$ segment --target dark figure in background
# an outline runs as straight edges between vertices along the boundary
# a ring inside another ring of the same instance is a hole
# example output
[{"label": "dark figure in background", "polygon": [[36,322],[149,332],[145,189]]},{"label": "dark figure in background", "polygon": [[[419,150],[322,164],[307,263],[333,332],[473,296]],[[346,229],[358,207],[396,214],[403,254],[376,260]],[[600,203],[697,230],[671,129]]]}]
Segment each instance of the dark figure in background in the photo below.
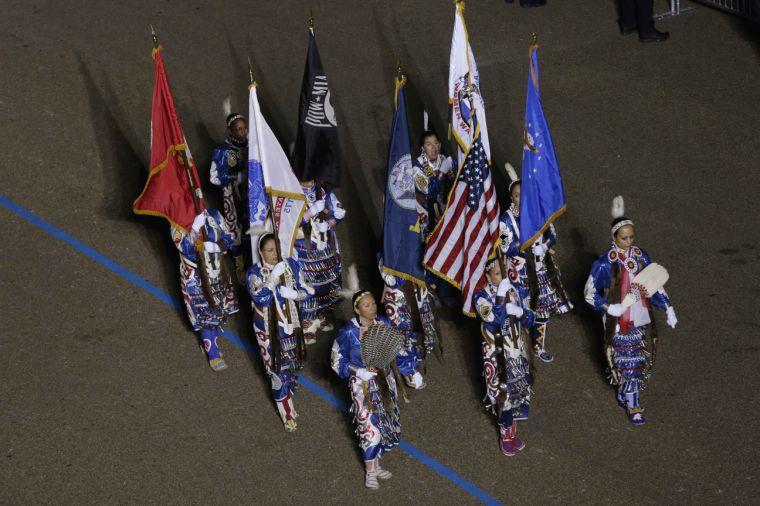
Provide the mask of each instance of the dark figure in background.
[{"label": "dark figure in background", "polygon": [[618,21],[620,30],[622,35],[627,35],[638,31],[640,42],[661,42],[666,40],[670,37],[668,32],[661,32],[656,29],[654,25],[653,14],[653,0],[618,0],[620,17]]},{"label": "dark figure in background", "polygon": [[[546,0],[520,0],[520,5],[525,8],[541,6],[546,4]],[[508,3],[514,3],[514,0],[505,0],[507,4]]]}]

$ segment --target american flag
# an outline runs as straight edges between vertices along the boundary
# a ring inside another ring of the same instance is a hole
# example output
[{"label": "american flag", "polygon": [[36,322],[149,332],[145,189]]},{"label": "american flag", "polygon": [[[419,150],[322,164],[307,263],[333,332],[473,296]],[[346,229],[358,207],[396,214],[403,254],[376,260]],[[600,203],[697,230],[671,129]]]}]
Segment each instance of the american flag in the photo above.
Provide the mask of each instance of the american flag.
[{"label": "american flag", "polygon": [[478,127],[475,139],[459,171],[455,188],[450,194],[444,215],[428,239],[423,263],[427,269],[449,281],[462,291],[463,301],[462,311],[471,317],[475,315],[472,299],[474,292],[485,285],[484,270],[485,264],[497,241],[499,232],[499,207],[486,154]]}]

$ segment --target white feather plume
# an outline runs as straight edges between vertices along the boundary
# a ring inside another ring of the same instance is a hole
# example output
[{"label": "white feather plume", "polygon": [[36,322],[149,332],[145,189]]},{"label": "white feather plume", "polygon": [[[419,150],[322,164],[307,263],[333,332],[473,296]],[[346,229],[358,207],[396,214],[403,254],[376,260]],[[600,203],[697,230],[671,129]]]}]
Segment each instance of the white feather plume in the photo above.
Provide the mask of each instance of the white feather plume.
[{"label": "white feather plume", "polygon": [[228,95],[223,101],[223,110],[225,120],[232,112],[231,97],[231,96]]},{"label": "white feather plume", "polygon": [[259,223],[255,225],[249,227],[247,234],[253,237],[258,237],[268,233],[273,233],[273,225],[270,218],[267,218],[264,223]]},{"label": "white feather plume", "polygon": [[622,196],[615,196],[612,202],[611,211],[612,218],[616,219],[624,216],[625,211],[624,200]]},{"label": "white feather plume", "polygon": [[348,266],[347,273],[345,280],[344,287],[340,291],[340,295],[346,298],[350,299],[355,292],[359,290],[359,283],[357,269],[355,264],[351,264]]},{"label": "white feather plume", "polygon": [[273,225],[270,218],[267,218],[264,223],[260,223],[250,227],[246,232],[250,237],[251,243],[256,245],[256,247],[252,249],[252,257],[253,263],[257,263],[261,260],[259,253],[260,239],[266,234],[273,232]]},{"label": "white feather plume", "polygon": [[518,178],[516,171],[512,165],[508,162],[504,164],[504,166],[507,173],[511,180],[511,181],[515,181],[520,178]]}]

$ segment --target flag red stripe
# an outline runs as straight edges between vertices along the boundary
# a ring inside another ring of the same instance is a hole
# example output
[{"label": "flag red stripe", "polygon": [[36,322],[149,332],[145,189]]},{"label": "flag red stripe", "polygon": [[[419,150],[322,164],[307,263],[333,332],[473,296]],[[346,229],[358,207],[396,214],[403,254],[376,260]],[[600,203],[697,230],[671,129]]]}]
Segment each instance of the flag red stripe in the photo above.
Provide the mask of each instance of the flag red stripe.
[{"label": "flag red stripe", "polygon": [[442,251],[447,239],[451,236],[458,222],[458,217],[466,203],[466,183],[458,182],[453,199],[443,218],[443,222],[434,232],[433,236],[428,243],[425,262],[429,267],[434,267]]},{"label": "flag red stripe", "polygon": [[464,257],[470,262],[461,266],[459,275],[464,280],[462,284],[463,302],[463,310],[468,313],[473,313],[472,297],[477,288],[483,284],[483,274],[486,261],[495,240],[495,234],[498,216],[498,207],[493,187],[490,183],[490,176],[486,182],[487,188],[484,199],[485,204],[479,208],[472,219],[476,219],[477,227],[471,231]]},{"label": "flag red stripe", "polygon": [[[473,313],[472,295],[483,282],[483,274],[485,262],[493,247],[498,229],[498,204],[496,200],[495,190],[489,175],[484,182],[485,191],[478,208],[473,210],[466,205],[467,196],[466,185],[461,183],[451,203],[449,212],[445,213],[444,221],[431,238],[426,263],[429,267],[441,267],[435,269],[462,286],[463,310],[468,313]],[[441,258],[445,245],[450,242],[454,243],[445,258]]]},{"label": "flag red stripe", "polygon": [[[477,223],[479,226],[472,230],[470,236],[467,241],[469,247],[465,256],[468,262],[463,262],[460,269],[462,279],[467,280],[464,284],[468,287],[472,284],[473,278],[477,278],[477,271],[480,264],[485,262],[483,256],[488,254],[487,247],[491,240],[490,227],[487,219],[478,219]],[[480,212],[477,214],[486,214]],[[488,215],[482,216],[487,217]]]}]

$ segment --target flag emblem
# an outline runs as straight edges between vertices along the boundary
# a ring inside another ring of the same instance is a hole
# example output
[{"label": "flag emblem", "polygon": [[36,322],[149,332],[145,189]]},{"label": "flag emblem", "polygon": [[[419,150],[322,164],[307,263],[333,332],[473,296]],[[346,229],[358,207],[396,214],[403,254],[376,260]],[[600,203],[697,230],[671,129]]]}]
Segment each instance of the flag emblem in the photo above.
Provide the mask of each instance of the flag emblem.
[{"label": "flag emblem", "polygon": [[396,161],[389,175],[389,182],[388,187],[394,202],[404,209],[409,210],[416,210],[416,199],[411,156],[408,152]]},{"label": "flag emblem", "polygon": [[315,76],[309,99],[308,109],[305,122],[311,126],[329,128],[337,126],[336,116],[330,100],[330,92],[326,76],[322,75]]}]

